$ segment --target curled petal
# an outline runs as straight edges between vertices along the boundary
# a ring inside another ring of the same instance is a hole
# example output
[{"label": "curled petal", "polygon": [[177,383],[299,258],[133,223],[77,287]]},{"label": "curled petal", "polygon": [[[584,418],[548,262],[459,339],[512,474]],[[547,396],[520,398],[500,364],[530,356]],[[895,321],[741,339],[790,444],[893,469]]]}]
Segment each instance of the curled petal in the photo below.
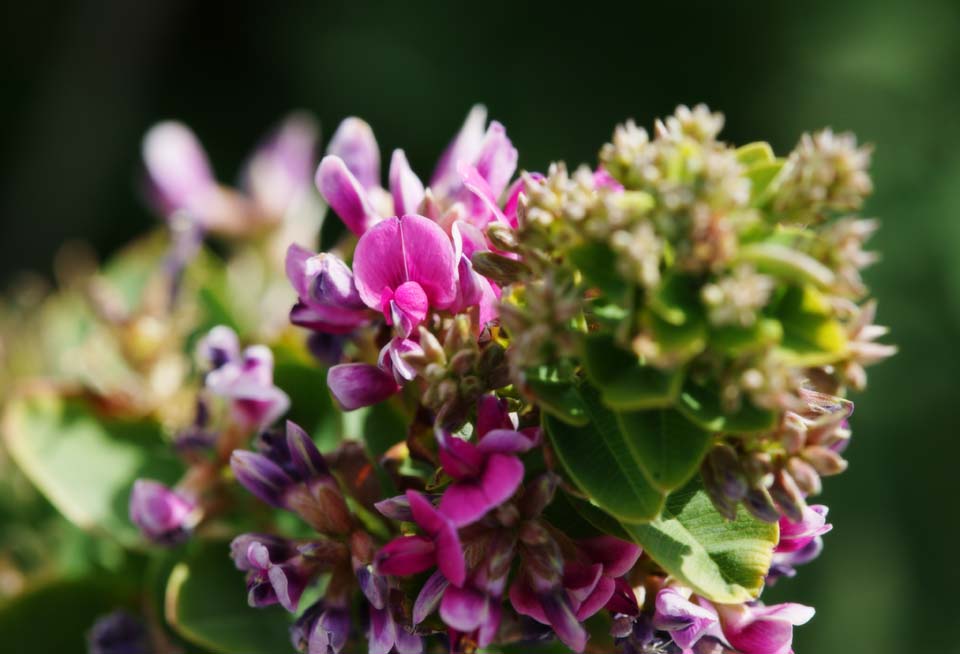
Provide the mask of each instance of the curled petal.
[{"label": "curled petal", "polygon": [[717,623],[717,616],[715,612],[709,609],[691,602],[675,589],[667,587],[660,590],[657,596],[655,604],[654,626],[658,629],[669,631],[674,642],[682,648],[688,648],[694,645],[708,629]]},{"label": "curled petal", "polygon": [[283,509],[283,497],[287,490],[295,484],[294,480],[278,465],[264,455],[244,450],[233,450],[230,461],[231,468],[238,481],[250,492],[266,503]]},{"label": "curled petal", "polygon": [[292,464],[297,473],[304,479],[313,479],[331,476],[325,460],[308,434],[299,426],[288,420],[286,424],[286,442]]},{"label": "curled petal", "polygon": [[386,575],[405,576],[417,574],[430,568],[437,562],[436,547],[431,539],[417,535],[407,535],[398,537],[384,545],[377,553],[375,567],[378,574]]},{"label": "curled petal", "polygon": [[791,651],[794,626],[805,624],[812,618],[815,612],[813,608],[799,604],[788,603],[772,606],[728,605],[715,605],[724,635],[731,645],[745,654],[786,654]]},{"label": "curled petal", "polygon": [[459,631],[468,633],[477,629],[487,618],[487,612],[488,604],[486,595],[479,590],[469,587],[449,586],[445,592],[440,605],[440,616],[446,625]]},{"label": "curled petal", "polygon": [[311,329],[324,333],[334,335],[348,334],[370,322],[370,316],[366,310],[360,310],[313,304],[312,306],[301,302],[295,305],[290,311],[290,320],[292,324]]},{"label": "curled petal", "polygon": [[506,130],[502,124],[496,121],[492,121],[487,130],[476,163],[477,172],[486,180],[495,199],[503,192],[516,169],[518,157],[518,153],[507,136]]},{"label": "curled petal", "polygon": [[436,556],[438,568],[452,583],[459,586],[464,583],[466,576],[466,565],[463,550],[455,524],[446,516],[438,512],[430,502],[416,491],[408,490],[406,494],[415,521],[432,540],[436,548]]},{"label": "curled petal", "polygon": [[566,598],[559,594],[548,594],[540,598],[544,613],[548,621],[562,642],[576,652],[583,652],[586,646],[587,636],[585,629],[578,620]]},{"label": "curled petal", "polygon": [[149,540],[161,544],[175,544],[182,541],[189,535],[196,505],[181,494],[156,481],[145,479],[139,479],[134,482],[129,501],[129,518]]},{"label": "curled petal", "polygon": [[290,116],[258,148],[247,163],[242,176],[244,186],[262,210],[271,216],[281,218],[309,186],[314,165],[318,130],[316,123],[309,115],[298,113]]},{"label": "curled petal", "polygon": [[794,522],[785,516],[780,518],[780,540],[775,550],[778,553],[786,553],[801,550],[816,538],[832,530],[832,525],[825,522],[829,508],[821,504],[805,507],[802,514],[802,519],[798,522]]},{"label": "curled petal", "polygon": [[332,394],[343,409],[348,411],[375,404],[384,400],[399,391],[399,387],[392,375],[375,366],[359,363],[337,365],[330,368],[327,377],[327,384]]},{"label": "curled petal", "polygon": [[441,156],[438,162],[430,182],[430,186],[440,197],[448,197],[459,187],[461,182],[457,167],[458,161],[474,162],[478,156],[484,140],[484,127],[486,123],[487,113],[486,108],[481,105],[475,105],[470,111],[458,133]]},{"label": "curled petal", "polygon": [[359,182],[364,189],[371,189],[380,185],[380,159],[379,148],[372,129],[367,122],[355,117],[348,117],[341,122],[328,144],[327,153],[340,158],[351,173]]},{"label": "curled petal", "polygon": [[315,177],[316,186],[328,204],[352,232],[361,236],[380,219],[372,206],[362,185],[339,157],[328,155],[320,163]]},{"label": "curled petal", "polygon": [[423,184],[417,175],[411,169],[403,150],[398,149],[393,152],[391,160],[389,175],[389,184],[394,204],[394,209],[397,215],[403,215],[417,212],[423,200],[425,191]]},{"label": "curled petal", "polygon": [[393,648],[396,641],[397,627],[390,612],[389,607],[380,609],[372,607],[370,611],[370,625],[368,635],[368,654],[388,654]]},{"label": "curled petal", "polygon": [[500,454],[491,454],[487,460],[479,478],[456,482],[447,488],[440,503],[440,511],[446,515],[459,527],[470,524],[484,516],[487,512],[503,503],[515,493],[522,480],[524,471],[523,464],[515,456]]},{"label": "curled petal", "polygon": [[538,438],[533,438],[522,432],[511,429],[494,429],[485,433],[476,447],[483,453],[510,453],[514,454],[527,452],[540,442]]},{"label": "curled petal", "polygon": [[593,562],[602,564],[604,575],[612,577],[619,577],[631,570],[642,553],[642,549],[636,545],[608,535],[605,535],[579,541],[578,544]]},{"label": "curled petal", "polygon": [[216,192],[216,183],[207,157],[199,141],[191,130],[181,123],[173,121],[158,123],[148,131],[143,140],[142,153],[154,197],[161,210],[168,214],[178,210],[185,210],[195,215],[202,215],[209,195]]},{"label": "curled petal", "polygon": [[412,613],[412,621],[415,627],[428,617],[440,605],[441,599],[451,584],[441,571],[439,570],[428,578],[417,597],[415,601]]}]

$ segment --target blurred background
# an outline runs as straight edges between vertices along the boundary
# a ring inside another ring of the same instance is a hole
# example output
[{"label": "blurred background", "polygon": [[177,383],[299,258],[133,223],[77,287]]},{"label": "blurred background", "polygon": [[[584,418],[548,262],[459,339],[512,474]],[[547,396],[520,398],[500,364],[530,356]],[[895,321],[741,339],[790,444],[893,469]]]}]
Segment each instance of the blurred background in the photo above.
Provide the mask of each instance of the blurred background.
[{"label": "blurred background", "polygon": [[447,3],[99,1],[71,2],[5,3],[0,30],[3,97],[0,119],[0,285],[10,287],[25,270],[50,276],[56,250],[67,240],[83,239],[103,256],[155,223],[138,196],[140,137],[153,122],[174,117],[192,125],[208,149],[220,179],[230,181],[255,141],[290,109],[302,108],[318,115],[327,138],[344,115],[360,115],[373,125],[384,153],[403,146],[415,168],[425,175],[473,102],[483,102],[506,125],[527,169],[543,170],[552,158],[591,162],[617,122],[632,117],[645,126],[680,103],[704,102],[727,114],[726,140],[769,140],[780,154],[790,149],[803,131],[830,125],[874,144],[876,192],[865,213],[883,220],[873,244],[884,260],[866,275],[880,301],[879,323],[888,324],[901,351],[894,360],[871,370],[869,392],[858,400],[849,472],[827,483],[824,497],[836,526],[822,558],[772,590],[770,600],[790,599],[817,606],[816,620],[798,630],[795,648],[800,654],[958,652],[960,565],[957,561],[960,436],[957,417],[960,361],[960,63],[960,3],[950,0],[914,3],[868,0],[785,3],[686,2],[681,11],[660,6],[541,3]]}]

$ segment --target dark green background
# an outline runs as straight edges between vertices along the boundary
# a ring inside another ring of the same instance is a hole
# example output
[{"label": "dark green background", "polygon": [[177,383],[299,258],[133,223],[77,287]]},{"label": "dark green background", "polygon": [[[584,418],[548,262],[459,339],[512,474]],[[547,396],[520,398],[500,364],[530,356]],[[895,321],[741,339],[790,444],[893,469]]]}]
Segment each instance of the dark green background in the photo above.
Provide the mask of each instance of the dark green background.
[{"label": "dark green background", "polygon": [[726,138],[739,142],[767,138],[781,154],[806,130],[826,126],[851,130],[877,146],[874,169],[877,191],[865,212],[884,220],[874,244],[885,258],[868,276],[901,354],[871,373],[870,391],[858,399],[850,471],[827,484],[824,497],[836,526],[822,559],[775,589],[775,597],[811,603],[819,609],[816,619],[797,633],[800,654],[958,652],[958,475],[957,382],[960,316],[960,2],[687,2],[679,9],[633,3],[471,3],[469,10],[454,2],[264,2],[260,3],[105,0],[81,3],[36,1],[6,4],[0,22],[3,97],[0,110],[0,274],[6,284],[23,267],[48,273],[52,254],[64,239],[83,238],[104,253],[154,224],[137,195],[139,138],[153,121],[174,116],[192,124],[205,142],[222,179],[232,180],[243,157],[265,128],[293,107],[317,113],[328,136],[344,115],[359,114],[374,126],[384,152],[402,145],[416,168],[425,173],[472,103],[482,101],[508,128],[526,169],[543,169],[551,158],[590,162],[617,122],[631,116],[646,125],[678,104],[704,101],[727,114]]}]

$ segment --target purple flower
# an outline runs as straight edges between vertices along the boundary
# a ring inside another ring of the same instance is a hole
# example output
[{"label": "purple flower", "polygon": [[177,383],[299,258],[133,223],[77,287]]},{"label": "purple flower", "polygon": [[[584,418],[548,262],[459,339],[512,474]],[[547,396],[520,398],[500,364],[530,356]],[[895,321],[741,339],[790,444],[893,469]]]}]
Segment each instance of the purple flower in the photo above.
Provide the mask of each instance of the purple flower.
[{"label": "purple flower", "polygon": [[317,125],[311,117],[301,112],[288,117],[268,136],[247,161],[242,176],[242,184],[261,214],[271,221],[279,221],[300,201],[309,188],[316,160],[315,153],[318,137]]},{"label": "purple flower", "polygon": [[310,654],[339,654],[345,646],[349,637],[351,622],[348,602],[329,599],[325,597],[308,608],[291,627],[290,632],[292,644],[298,651]]},{"label": "purple flower", "polygon": [[450,307],[450,312],[459,313],[472,306],[479,306],[479,326],[484,326],[498,316],[497,306],[500,296],[500,288],[493,282],[475,271],[471,259],[474,253],[488,250],[486,238],[478,227],[465,221],[455,221],[451,227],[451,233],[457,265],[457,295]]},{"label": "purple flower", "polygon": [[524,475],[524,466],[517,455],[527,451],[538,443],[539,431],[533,434],[507,429],[494,429],[481,435],[477,444],[473,444],[444,432],[438,433],[440,462],[445,473],[454,480],[445,490],[439,506],[440,511],[446,515],[459,527],[473,523],[511,497],[519,487]]},{"label": "purple flower", "polygon": [[[794,603],[767,606],[743,604],[739,605],[712,604],[718,615],[724,638],[732,647],[743,654],[790,654],[792,650],[793,627],[804,624],[812,618],[815,612],[814,608]],[[710,604],[701,599],[701,604]]]},{"label": "purple flower", "polygon": [[380,157],[378,145],[370,125],[361,119],[354,117],[348,117],[342,121],[333,135],[327,147],[327,154],[335,156],[342,160],[347,168],[357,179],[364,189],[371,189],[379,186],[380,178]]},{"label": "purple flower", "polygon": [[692,602],[674,588],[664,587],[659,592],[656,598],[653,624],[656,629],[669,632],[674,642],[683,649],[691,648],[710,628],[718,623],[718,617],[714,611]]},{"label": "purple flower", "polygon": [[166,218],[178,211],[184,211],[202,223],[207,221],[219,201],[219,189],[205,151],[194,133],[181,122],[167,121],[153,126],[143,138],[142,153],[148,178],[150,199]]},{"label": "purple flower", "polygon": [[263,607],[279,603],[283,608],[292,613],[296,612],[302,593],[317,571],[317,565],[299,553],[296,547],[290,541],[265,534],[244,534],[234,539],[231,544],[231,555],[235,565],[239,570],[247,572],[248,602],[251,607]]},{"label": "purple flower", "polygon": [[780,530],[780,539],[775,549],[775,553],[787,553],[801,551],[817,538],[828,532],[832,529],[832,525],[825,522],[829,507],[822,505],[814,505],[804,508],[801,521],[795,522],[785,516],[781,517],[779,522]]},{"label": "purple flower", "polygon": [[462,180],[457,168],[460,161],[472,163],[476,161],[484,141],[487,112],[485,107],[481,105],[475,105],[470,111],[460,129],[439,159],[430,182],[430,187],[442,196],[449,196],[461,186]]},{"label": "purple flower", "polygon": [[156,481],[145,479],[138,479],[133,485],[129,501],[129,516],[131,521],[137,525],[143,535],[156,544],[171,545],[183,542],[189,535],[198,518],[199,513],[195,503],[181,494]]},{"label": "purple flower", "polygon": [[538,589],[539,584],[530,578],[530,574],[527,572],[516,579],[510,588],[509,597],[514,610],[521,615],[526,615],[543,624],[551,626],[559,639],[568,647],[576,652],[583,652],[586,646],[587,634],[583,626],[577,618],[573,602],[563,589],[549,588]]},{"label": "purple flower", "polygon": [[414,634],[403,625],[397,623],[394,618],[389,606],[381,609],[371,606],[370,611],[370,626],[368,632],[368,654],[387,654],[393,650],[398,654],[421,654],[423,650],[423,644],[422,639]]},{"label": "purple flower", "polygon": [[389,325],[395,325],[403,336],[407,336],[422,322],[430,308],[441,309],[449,307],[456,297],[457,271],[453,248],[447,236],[437,224],[424,217],[412,214],[382,221],[368,231],[360,238],[355,251],[353,263],[356,287],[363,302],[370,308],[382,311]]},{"label": "purple flower", "polygon": [[397,215],[414,214],[418,213],[425,194],[423,183],[411,168],[403,150],[397,149],[392,154],[389,175],[389,184],[393,201],[394,213]]},{"label": "purple flower", "polygon": [[564,572],[564,586],[578,605],[576,610],[578,619],[584,621],[609,603],[616,589],[616,580],[625,575],[633,568],[642,553],[642,549],[634,544],[608,535],[604,535],[578,541],[578,549],[590,563],[575,562],[566,564]]},{"label": "purple flower", "polygon": [[246,348],[240,356],[236,351],[236,337],[229,328],[222,326],[213,329],[200,346],[201,353],[205,353],[213,367],[205,379],[205,385],[213,394],[230,399],[233,419],[242,427],[248,429],[259,429],[274,422],[287,411],[290,401],[288,395],[273,384],[273,355],[267,346],[257,345]]},{"label": "purple flower", "polygon": [[235,449],[231,456],[230,465],[238,481],[249,491],[268,504],[294,512],[322,534],[345,535],[352,528],[352,518],[338,485],[312,440],[300,427],[288,420],[285,436],[275,436],[268,432],[260,437],[260,453]]},{"label": "purple flower", "polygon": [[363,363],[350,363],[333,366],[329,370],[327,376],[327,386],[343,410],[349,411],[381,402],[399,391],[400,387],[392,373],[377,366]]},{"label": "purple flower", "polygon": [[293,324],[330,334],[346,334],[370,322],[370,316],[356,289],[352,271],[341,259],[330,253],[315,254],[293,243],[286,252],[286,274],[298,296],[298,302],[291,311],[290,318]]},{"label": "purple flower", "polygon": [[408,535],[399,537],[387,543],[377,553],[375,565],[378,573],[388,575],[408,576],[422,572],[436,565],[448,580],[458,586],[464,583],[466,575],[466,566],[462,547],[455,524],[444,515],[436,510],[430,502],[421,494],[409,489],[406,494],[413,520],[420,528],[424,535]]},{"label": "purple flower", "polygon": [[98,618],[87,634],[87,650],[89,654],[150,654],[152,650],[147,629],[143,622],[124,610],[118,610]]}]

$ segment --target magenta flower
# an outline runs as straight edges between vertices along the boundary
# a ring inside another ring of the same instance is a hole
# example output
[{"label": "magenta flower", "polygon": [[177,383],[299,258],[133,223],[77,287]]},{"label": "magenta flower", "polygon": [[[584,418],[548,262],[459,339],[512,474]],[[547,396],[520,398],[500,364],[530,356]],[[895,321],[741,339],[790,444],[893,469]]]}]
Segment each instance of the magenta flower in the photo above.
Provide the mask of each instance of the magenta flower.
[{"label": "magenta flower", "polygon": [[781,517],[779,522],[780,530],[780,540],[775,549],[775,553],[785,553],[796,552],[803,549],[816,539],[832,529],[832,525],[825,522],[829,507],[822,505],[814,505],[804,508],[801,522],[794,522],[785,516]]},{"label": "magenta flower", "polygon": [[315,151],[318,139],[318,129],[314,120],[306,114],[296,113],[286,118],[258,147],[247,161],[242,174],[242,186],[260,213],[269,219],[280,220],[302,200],[305,194],[309,190],[316,159]]},{"label": "magenta flower", "polygon": [[422,572],[436,565],[444,576],[455,585],[462,585],[466,577],[466,566],[463,550],[455,525],[448,517],[437,511],[423,495],[410,489],[406,494],[413,520],[420,528],[424,535],[408,535],[399,537],[389,542],[380,549],[376,557],[375,564],[378,574],[408,576]]},{"label": "magenta flower", "polygon": [[653,619],[653,625],[656,629],[669,632],[674,642],[684,650],[693,647],[708,630],[719,622],[716,612],[692,602],[677,590],[670,587],[664,587],[658,592],[655,603],[655,613]]},{"label": "magenta flower", "polygon": [[517,455],[534,447],[539,442],[539,430],[532,434],[508,429],[495,429],[481,435],[476,445],[446,433],[439,433],[439,458],[444,471],[454,481],[446,488],[438,508],[459,527],[473,523],[510,498],[517,490],[523,478],[524,466]]},{"label": "magenta flower", "polygon": [[387,324],[396,326],[403,336],[408,336],[425,318],[430,308],[443,309],[449,307],[456,297],[457,271],[453,248],[448,237],[435,223],[424,217],[412,214],[382,221],[365,233],[360,239],[355,250],[353,266],[356,287],[362,301],[369,307],[383,312]]},{"label": "magenta flower", "polygon": [[339,158],[364,189],[373,189],[378,187],[380,182],[380,157],[379,148],[372,129],[368,123],[356,117],[348,117],[342,121],[332,136],[327,148],[327,154]]},{"label": "magenta flower", "polygon": [[526,572],[515,580],[508,591],[511,604],[517,613],[528,616],[541,623],[552,627],[557,636],[563,643],[576,652],[584,652],[587,640],[587,633],[577,617],[574,602],[564,590],[550,587],[538,590],[537,586],[543,585],[530,577],[530,573]]},{"label": "magenta flower", "polygon": [[261,429],[274,422],[288,410],[290,402],[289,396],[273,384],[273,355],[267,346],[259,345],[246,348],[241,355],[236,351],[236,336],[228,327],[220,326],[213,329],[200,345],[201,354],[206,356],[213,369],[206,376],[205,385],[212,393],[230,400],[233,419],[241,426],[248,429]]},{"label": "magenta flower", "polygon": [[183,495],[159,482],[147,479],[138,479],[134,483],[129,500],[129,517],[145,537],[156,544],[173,545],[184,541],[189,535],[197,517],[197,507],[195,503]]},{"label": "magenta flower", "polygon": [[317,567],[299,553],[293,543],[277,537],[264,534],[244,534],[234,539],[231,544],[231,555],[237,568],[247,573],[248,604],[252,607],[261,607],[278,604],[291,613],[295,613],[302,593],[317,571]]},{"label": "magenta flower", "polygon": [[143,138],[142,154],[147,174],[148,190],[151,201],[164,216],[168,217],[178,211],[184,211],[202,223],[209,223],[213,218],[221,200],[220,191],[205,151],[194,133],[184,124],[172,120],[154,125]]},{"label": "magenta flower", "polygon": [[585,620],[607,605],[615,592],[616,580],[631,570],[642,553],[642,549],[634,544],[608,535],[604,535],[578,541],[578,547],[589,563],[577,562],[568,562],[564,569],[564,586],[576,604],[576,615],[579,620]]},{"label": "magenta flower", "polygon": [[349,363],[334,366],[329,369],[326,382],[331,393],[338,403],[346,412],[381,402],[398,392],[401,388],[391,373],[377,366],[363,363]]},{"label": "magenta flower", "polygon": [[298,302],[291,310],[290,319],[293,324],[305,327],[327,334],[347,334],[370,322],[370,314],[360,298],[355,285],[352,271],[342,260],[332,253],[315,254],[293,243],[286,253],[286,274],[298,296]]},{"label": "magenta flower", "polygon": [[502,597],[506,581],[506,575],[495,579],[487,578],[485,566],[481,566],[466,583],[460,586],[449,585],[444,591],[439,607],[440,617],[449,628],[461,633],[474,635],[480,647],[485,647],[493,643],[500,625],[502,614]]},{"label": "magenta flower", "polygon": [[[793,603],[768,606],[743,604],[739,605],[712,605],[718,615],[724,639],[741,654],[792,654],[793,627],[804,624],[814,616],[815,610],[811,607]],[[710,604],[701,599],[701,604]]]}]

